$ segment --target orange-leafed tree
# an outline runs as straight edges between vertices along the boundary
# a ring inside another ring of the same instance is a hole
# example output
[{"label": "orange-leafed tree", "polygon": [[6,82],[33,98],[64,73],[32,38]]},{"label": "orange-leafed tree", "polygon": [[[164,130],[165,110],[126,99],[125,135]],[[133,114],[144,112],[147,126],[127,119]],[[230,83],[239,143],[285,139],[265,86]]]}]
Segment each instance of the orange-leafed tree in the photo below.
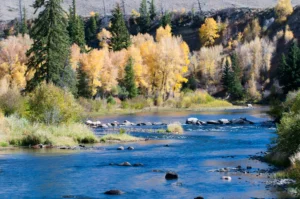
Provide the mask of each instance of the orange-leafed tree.
[{"label": "orange-leafed tree", "polygon": [[202,45],[207,46],[212,46],[215,42],[216,39],[219,38],[218,27],[218,25],[216,21],[212,18],[207,18],[204,23],[199,30],[199,34]]}]

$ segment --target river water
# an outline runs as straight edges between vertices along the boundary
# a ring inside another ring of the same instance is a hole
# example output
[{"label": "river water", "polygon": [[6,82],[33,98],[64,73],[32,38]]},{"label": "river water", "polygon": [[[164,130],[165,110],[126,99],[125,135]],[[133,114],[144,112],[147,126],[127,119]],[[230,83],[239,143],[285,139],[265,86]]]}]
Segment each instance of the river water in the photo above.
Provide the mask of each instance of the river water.
[{"label": "river water", "polygon": [[[230,119],[244,117],[258,124],[252,125],[236,126],[196,126],[184,125],[185,133],[181,135],[173,135],[142,133],[131,133],[136,136],[150,138],[148,142],[122,144],[125,148],[132,145],[135,149],[131,151],[127,150],[121,151],[115,150],[121,144],[101,145],[92,150],[83,150],[67,151],[54,149],[50,150],[34,150],[24,149],[4,150],[0,151],[0,198],[101,198],[127,198],[131,199],[138,198],[148,199],[171,198],[194,198],[198,196],[215,199],[226,198],[232,199],[253,198],[292,198],[277,190],[266,186],[270,174],[264,173],[258,176],[258,169],[273,170],[272,166],[249,157],[266,151],[268,145],[275,136],[275,126],[261,126],[261,122],[269,120],[265,111],[260,110],[249,110],[209,112],[142,113],[124,116],[100,118],[103,122],[121,121],[128,120],[132,122],[179,122],[184,123],[187,117],[196,117],[202,120],[219,119],[223,118]],[[212,172],[216,169],[238,167],[245,168],[251,166],[247,173],[232,171],[228,173]],[[110,163],[120,163],[125,162],[136,163],[143,163],[144,167],[125,167],[110,165]],[[173,181],[168,181],[164,179],[166,171],[173,171],[178,173],[180,179]],[[102,194],[109,189],[118,189],[124,191],[125,195],[117,196],[109,196]],[[225,175],[231,176],[232,180],[228,181],[220,179]],[[101,130],[97,130],[96,134],[101,134]],[[165,147],[168,143],[169,147]]]}]

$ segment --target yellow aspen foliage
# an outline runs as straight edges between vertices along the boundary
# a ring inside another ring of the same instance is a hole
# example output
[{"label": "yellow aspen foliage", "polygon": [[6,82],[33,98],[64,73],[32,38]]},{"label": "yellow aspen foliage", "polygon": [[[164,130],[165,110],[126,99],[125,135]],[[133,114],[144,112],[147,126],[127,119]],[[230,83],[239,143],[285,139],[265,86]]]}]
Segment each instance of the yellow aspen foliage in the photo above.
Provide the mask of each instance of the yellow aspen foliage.
[{"label": "yellow aspen foliage", "polygon": [[128,59],[131,57],[134,61],[134,66],[133,66],[135,73],[135,79],[137,87],[142,88],[147,88],[148,86],[148,80],[147,82],[148,76],[148,72],[147,68],[143,63],[143,59],[141,55],[140,49],[134,46],[131,46],[128,50]]},{"label": "yellow aspen foliage", "polygon": [[172,37],[172,33],[171,31],[172,31],[170,26],[168,24],[164,29],[161,25],[161,27],[157,29],[156,34],[156,41],[159,42],[164,38],[166,37],[170,38]]},{"label": "yellow aspen foliage", "polygon": [[275,12],[277,17],[277,21],[279,22],[283,22],[287,20],[287,17],[293,13],[293,7],[291,3],[291,0],[278,0],[278,2],[276,6],[275,7]]},{"label": "yellow aspen foliage", "polygon": [[109,32],[111,31],[109,31],[104,28],[103,28],[101,32],[99,33],[98,33],[97,37],[100,42],[99,45],[101,47],[108,47],[110,42],[110,40],[112,36],[113,35]]},{"label": "yellow aspen foliage", "polygon": [[260,36],[262,29],[259,23],[258,19],[254,19],[250,24],[248,24],[244,30],[243,36],[244,40],[249,42],[253,40],[257,37],[261,37]]},{"label": "yellow aspen foliage", "polygon": [[207,46],[211,46],[215,43],[215,39],[219,38],[218,29],[218,25],[216,21],[212,18],[207,18],[204,23],[199,30],[199,34],[202,45]]},{"label": "yellow aspen foliage", "polygon": [[103,65],[100,76],[101,82],[101,87],[103,91],[108,92],[109,92],[118,85],[117,77],[118,75],[118,68],[113,65],[111,60],[110,57],[110,53],[108,48],[107,47],[102,50],[104,54],[103,59],[103,60],[100,59],[99,61],[103,61]]},{"label": "yellow aspen foliage", "polygon": [[96,95],[98,90],[102,85],[101,80],[101,73],[103,66],[103,61],[100,61],[104,59],[104,51],[95,49],[88,53],[82,54],[82,56],[80,60],[80,63],[84,72],[85,72],[88,78],[90,89],[91,87],[92,95]]},{"label": "yellow aspen foliage", "polygon": [[291,28],[287,25],[285,29],[284,38],[286,43],[287,43],[294,39],[294,35],[292,30],[289,29]]},{"label": "yellow aspen foliage", "polygon": [[117,68],[118,73],[117,75],[117,79],[120,80],[124,79],[125,75],[125,66],[127,62],[127,51],[128,50],[124,49],[120,51],[110,51],[110,57],[112,65],[116,68]]},{"label": "yellow aspen foliage", "polygon": [[81,55],[80,51],[81,51],[80,47],[76,44],[74,44],[71,46],[70,53],[71,51],[70,62],[71,66],[74,71],[76,71],[79,65],[79,60],[80,62]]},{"label": "yellow aspen foliage", "polygon": [[142,47],[140,46],[144,44],[144,43],[149,41],[153,43],[154,42],[154,38],[149,34],[148,33],[144,34],[139,33],[139,34],[135,36],[131,36],[131,41],[133,45],[139,48]]},{"label": "yellow aspen foliage", "polygon": [[10,36],[6,39],[0,42],[0,79],[6,78],[8,82],[10,87],[14,87],[18,89],[24,89],[26,85],[26,81],[32,76],[32,70],[27,76],[26,72],[27,68],[26,64],[27,60],[26,52],[31,47],[32,41],[28,35],[20,35],[16,36]]}]

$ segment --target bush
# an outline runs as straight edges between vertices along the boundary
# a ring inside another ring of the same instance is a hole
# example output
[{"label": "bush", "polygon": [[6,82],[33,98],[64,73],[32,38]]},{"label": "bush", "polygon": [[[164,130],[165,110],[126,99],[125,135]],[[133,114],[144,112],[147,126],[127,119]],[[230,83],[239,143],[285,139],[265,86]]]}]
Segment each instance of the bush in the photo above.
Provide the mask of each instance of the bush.
[{"label": "bush", "polygon": [[2,109],[3,113],[7,116],[11,115],[17,112],[21,111],[23,104],[23,99],[20,93],[17,89],[9,89],[8,91],[0,96],[0,109]]},{"label": "bush", "polygon": [[107,99],[107,103],[111,105],[116,105],[116,100],[111,96],[110,95]]},{"label": "bush", "polygon": [[29,106],[29,110],[28,119],[33,122],[39,122],[47,124],[52,124],[69,123],[74,122],[79,120],[81,111],[82,111],[82,107],[76,102],[72,94],[57,87],[52,84],[42,84],[33,91],[30,96],[28,104]]},{"label": "bush", "polygon": [[158,106],[162,106],[164,101],[162,96],[157,96],[155,99],[155,105]]},{"label": "bush", "polygon": [[103,105],[103,101],[97,99],[95,100],[83,98],[79,98],[78,101],[79,104],[83,107],[86,112],[99,112],[101,109]]},{"label": "bush", "polygon": [[167,132],[170,133],[183,134],[184,131],[180,123],[172,123],[174,124],[169,124],[167,127]]},{"label": "bush", "polygon": [[122,128],[121,128],[119,132],[120,134],[121,135],[126,133],[126,130]]}]

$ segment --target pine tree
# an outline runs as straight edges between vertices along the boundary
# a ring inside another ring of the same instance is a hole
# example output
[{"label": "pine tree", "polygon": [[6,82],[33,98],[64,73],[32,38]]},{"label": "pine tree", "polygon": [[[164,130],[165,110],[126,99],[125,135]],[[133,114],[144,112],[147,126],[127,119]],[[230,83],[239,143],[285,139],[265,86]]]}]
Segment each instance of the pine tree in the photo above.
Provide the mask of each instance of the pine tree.
[{"label": "pine tree", "polygon": [[139,11],[140,11],[139,25],[140,29],[140,30],[142,33],[146,33],[149,29],[151,20],[150,21],[150,17],[147,7],[147,2],[146,0],[142,0]]},{"label": "pine tree", "polygon": [[229,92],[232,86],[233,76],[233,72],[231,71],[230,64],[228,59],[226,59],[225,67],[224,68],[222,77],[222,81],[224,89],[228,92]]},{"label": "pine tree", "polygon": [[112,49],[115,51],[117,51],[121,50],[125,48],[127,49],[131,44],[130,37],[128,30],[125,24],[124,18],[122,13],[121,8],[119,4],[118,3],[116,7],[112,12],[113,15],[111,21],[112,25],[110,30],[112,35],[111,42]]},{"label": "pine tree", "polygon": [[86,25],[86,33],[85,31],[86,43],[87,43],[91,46],[93,46],[93,41],[96,40],[98,26],[97,25],[97,17],[98,15],[93,13],[93,11]]},{"label": "pine tree", "polygon": [[242,99],[244,94],[244,90],[242,85],[241,83],[242,73],[241,69],[239,65],[238,57],[236,53],[234,53],[231,57],[231,66],[233,74],[233,81],[232,86],[230,89],[230,91],[232,99],[237,100]]},{"label": "pine tree", "polygon": [[24,35],[29,33],[28,28],[26,12],[26,8],[24,6],[23,10],[23,14],[21,26],[20,32],[24,37]]},{"label": "pine tree", "polygon": [[154,20],[156,16],[156,9],[154,0],[151,0],[150,5],[149,12],[151,20]]},{"label": "pine tree", "polygon": [[76,2],[77,1],[73,0],[72,5],[69,9],[69,15],[68,28],[70,39],[71,44],[72,44],[76,43],[83,51],[86,45],[85,40],[84,23],[82,19],[76,14]]},{"label": "pine tree", "polygon": [[82,66],[79,66],[77,70],[77,80],[78,78],[77,87],[78,92],[77,95],[79,97],[90,98],[92,97],[92,93],[90,89],[88,79],[87,74],[83,71]]},{"label": "pine tree", "polygon": [[161,26],[165,28],[168,24],[171,28],[172,23],[170,22],[172,21],[171,18],[171,13],[168,13],[168,12],[164,14],[161,19]]},{"label": "pine tree", "polygon": [[279,69],[279,80],[280,84],[284,87],[285,94],[291,91],[299,89],[300,85],[300,49],[297,42],[294,42],[290,48],[290,49],[287,55],[283,54],[282,57],[281,63]]},{"label": "pine tree", "polygon": [[125,68],[124,86],[128,92],[129,93],[128,97],[131,98],[133,98],[137,96],[138,94],[138,90],[136,86],[135,78],[135,74],[133,66],[134,65],[133,61],[134,60],[130,57]]},{"label": "pine tree", "polygon": [[27,56],[29,57],[28,66],[28,71],[32,70],[36,70],[34,77],[28,82],[27,87],[28,92],[33,89],[41,82],[45,80],[48,84],[52,82],[57,85],[61,83],[61,75],[64,73],[65,67],[69,59],[69,49],[70,45],[69,40],[68,33],[66,29],[66,20],[64,16],[65,12],[61,6],[61,0],[51,0],[45,1],[37,0],[34,5],[36,11],[43,8],[35,22],[31,32],[31,37],[34,41],[33,45],[27,52]]}]

